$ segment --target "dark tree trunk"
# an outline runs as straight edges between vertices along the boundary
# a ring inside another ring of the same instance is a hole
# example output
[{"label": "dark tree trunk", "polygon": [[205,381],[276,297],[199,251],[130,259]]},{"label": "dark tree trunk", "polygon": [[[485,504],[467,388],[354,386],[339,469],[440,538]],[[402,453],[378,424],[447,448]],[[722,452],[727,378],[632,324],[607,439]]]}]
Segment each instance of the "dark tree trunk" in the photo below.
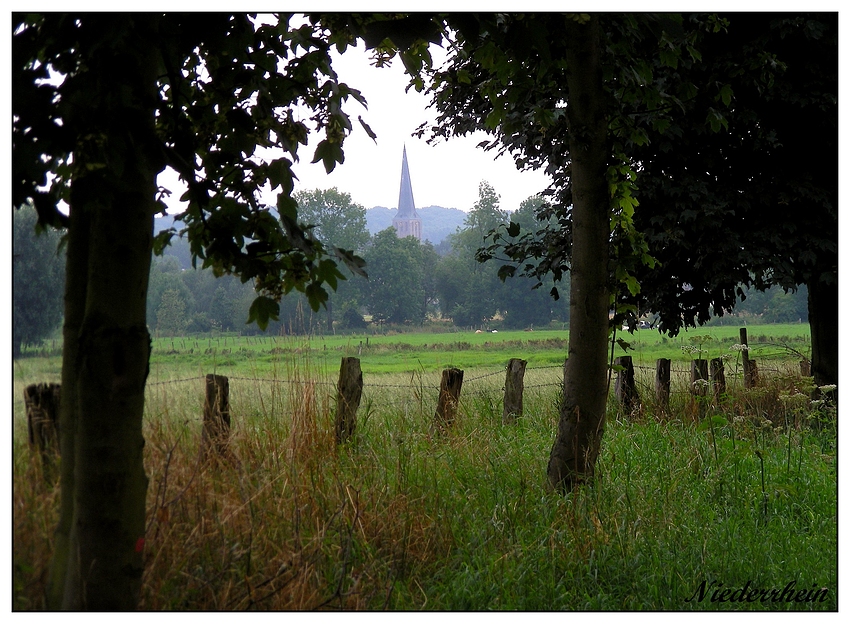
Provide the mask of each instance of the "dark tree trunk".
[{"label": "dark tree trunk", "polygon": [[816,279],[808,285],[808,297],[809,319],[812,342],[812,349],[811,372],[817,385],[838,385],[838,283],[834,280],[828,282],[823,279]]},{"label": "dark tree trunk", "polygon": [[573,204],[573,238],[571,268],[569,354],[566,366],[563,401],[561,407],[557,434],[550,455],[548,478],[553,487],[562,492],[570,491],[577,484],[592,478],[604,428],[607,393],[607,352],[609,299],[608,282],[608,239],[610,234],[609,197],[606,176],[608,162],[607,123],[601,66],[598,16],[593,15],[588,23],[580,24],[568,18],[564,35],[569,43],[566,56],[569,72],[567,83],[568,115],[570,127],[571,179]]},{"label": "dark tree trunk", "polygon": [[[155,48],[140,46],[134,31],[149,22],[139,17],[121,44],[96,56],[96,67],[86,68],[69,79],[72,91],[86,95],[79,107],[69,103],[67,126],[78,132],[70,200],[60,428],[61,461],[60,514],[47,596],[49,609],[125,611],[137,607],[142,580],[147,480],[143,464],[142,416],[151,342],[146,325],[146,303],[151,257],[157,173],[162,169],[161,158],[153,146],[157,64]],[[108,84],[99,79],[103,76],[114,77]]]}]

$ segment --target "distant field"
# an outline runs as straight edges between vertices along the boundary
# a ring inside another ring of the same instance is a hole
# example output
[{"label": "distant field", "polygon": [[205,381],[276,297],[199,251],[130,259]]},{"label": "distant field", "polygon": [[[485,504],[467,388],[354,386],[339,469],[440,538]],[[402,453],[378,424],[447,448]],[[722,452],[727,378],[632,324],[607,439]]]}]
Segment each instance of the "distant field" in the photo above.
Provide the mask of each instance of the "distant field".
[{"label": "distant field", "polygon": [[[323,370],[335,370],[342,356],[359,357],[364,374],[434,371],[453,366],[465,369],[491,369],[505,366],[509,359],[515,357],[527,360],[529,367],[561,365],[568,354],[568,331],[544,330],[540,331],[502,331],[495,333],[458,332],[454,333],[400,333],[305,337],[301,336],[213,337],[162,338],[154,341],[152,374],[158,369],[176,367],[209,371],[231,369],[235,371],[268,372],[295,358],[309,359],[311,366]],[[661,356],[677,362],[688,362],[692,356],[682,351],[682,346],[694,344],[693,340],[706,336],[712,339],[702,342],[704,359],[730,353],[730,347],[739,341],[738,327],[711,327],[682,333],[675,338],[666,338],[653,330],[639,330],[632,334],[619,331],[617,336],[632,346],[628,352],[617,346],[613,355],[631,355],[637,365],[651,366]],[[811,344],[809,324],[756,325],[748,329],[752,357],[764,360],[780,359],[784,360],[799,359],[795,352],[809,357]]]}]

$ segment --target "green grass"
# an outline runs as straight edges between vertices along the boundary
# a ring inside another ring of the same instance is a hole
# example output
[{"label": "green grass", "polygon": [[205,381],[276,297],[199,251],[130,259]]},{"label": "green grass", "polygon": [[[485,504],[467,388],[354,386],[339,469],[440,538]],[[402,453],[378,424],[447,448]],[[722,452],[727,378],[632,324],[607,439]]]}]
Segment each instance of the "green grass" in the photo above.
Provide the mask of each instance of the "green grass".
[{"label": "green grass", "polygon": [[[342,355],[359,357],[364,374],[381,373],[409,373],[420,370],[437,371],[447,367],[470,368],[503,367],[512,356],[527,359],[530,367],[562,364],[567,353],[568,332],[553,330],[528,331],[501,331],[497,333],[452,332],[440,333],[392,333],[380,335],[253,337],[227,336],[208,337],[160,338],[154,341],[152,367],[180,364],[191,370],[226,370],[264,374],[270,372],[283,361],[309,356],[311,365],[330,371],[337,369]],[[729,347],[738,342],[738,329],[731,327],[711,327],[682,333],[675,338],[666,338],[653,330],[639,330],[632,334],[619,331],[617,337],[629,342],[632,347],[627,353],[617,346],[615,355],[630,354],[638,365],[654,366],[655,360],[662,357],[681,362],[690,361],[690,356],[682,352],[682,346],[691,346],[694,338],[708,336],[712,338],[703,343],[705,357],[717,357],[730,353]],[[788,359],[796,351],[807,354],[812,350],[808,324],[756,325],[748,331],[752,357],[765,360]]]},{"label": "green grass", "polygon": [[[547,489],[545,471],[557,419],[559,367],[530,370],[526,380],[525,413],[514,426],[501,425],[503,360],[492,363],[482,344],[453,351],[446,347],[433,359],[394,373],[367,372],[354,441],[337,449],[332,434],[334,383],[341,351],[324,361],[322,348],[280,351],[261,364],[248,357],[231,366],[217,362],[219,373],[231,375],[232,463],[198,464],[203,383],[199,376],[212,370],[180,353],[155,356],[148,390],[145,426],[149,487],[146,568],[141,607],[153,610],[251,609],[538,610],[835,610],[837,606],[837,457],[834,413],[790,395],[806,386],[789,359],[786,373],[765,379],[762,387],[746,392],[732,382],[728,396],[701,418],[678,376],[668,416],[657,415],[649,401],[643,413],[624,419],[611,404],[595,483],[562,498]],[[14,606],[19,609],[39,608],[58,500],[55,487],[41,484],[38,463],[26,447],[23,414],[16,400],[14,434]],[[449,433],[432,430],[441,362],[459,355],[481,355],[466,368],[458,418]],[[782,589],[794,580],[797,589],[828,588],[826,603],[712,603],[712,588]],[[16,395],[28,380],[55,380],[56,359],[29,358],[15,364]],[[527,350],[516,351],[508,332],[487,336],[508,343],[503,354],[532,358]],[[703,581],[710,590],[702,602],[692,598]],[[553,349],[551,362],[562,363],[564,351]],[[680,364],[690,359],[676,344]],[[261,355],[268,346],[249,342]]]}]

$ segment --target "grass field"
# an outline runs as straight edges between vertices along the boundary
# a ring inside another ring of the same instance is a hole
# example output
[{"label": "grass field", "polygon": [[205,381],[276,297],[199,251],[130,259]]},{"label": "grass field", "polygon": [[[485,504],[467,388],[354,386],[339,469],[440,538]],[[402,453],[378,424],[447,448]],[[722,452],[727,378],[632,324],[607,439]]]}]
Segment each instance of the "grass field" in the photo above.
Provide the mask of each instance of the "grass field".
[{"label": "grass field", "polygon": [[[565,332],[372,336],[304,339],[191,338],[156,341],[147,393],[145,429],[149,482],[146,566],[141,607],[148,610],[340,609],[449,610],[836,610],[837,606],[837,460],[835,407],[809,400],[810,382],[800,377],[797,354],[808,348],[808,325],[751,327],[749,340],[765,374],[760,387],[744,391],[730,365],[728,394],[716,403],[699,406],[688,393],[686,376],[677,374],[669,411],[661,414],[645,391],[643,410],[627,417],[611,401],[597,481],[566,497],[550,492],[544,475],[557,420],[558,387],[566,351]],[[26,383],[58,380],[59,357],[24,358],[15,362],[13,598],[14,609],[40,609],[58,500],[57,488],[42,479],[40,464],[28,449],[21,394]],[[231,376],[232,458],[228,461],[199,461],[203,374],[214,372]],[[340,356],[359,354],[364,372],[364,392],[354,441],[337,448],[333,434],[334,387]],[[440,435],[432,428],[440,369],[451,364],[465,369],[459,416],[451,431]],[[511,356],[528,359],[524,414],[514,426],[501,424],[504,366]],[[665,341],[645,329],[628,339],[637,365],[651,367],[657,357],[671,357],[683,371],[692,356],[682,350],[691,336]],[[709,357],[718,357],[737,341],[737,327],[696,331]],[[641,389],[651,388],[651,372],[639,367]]]}]

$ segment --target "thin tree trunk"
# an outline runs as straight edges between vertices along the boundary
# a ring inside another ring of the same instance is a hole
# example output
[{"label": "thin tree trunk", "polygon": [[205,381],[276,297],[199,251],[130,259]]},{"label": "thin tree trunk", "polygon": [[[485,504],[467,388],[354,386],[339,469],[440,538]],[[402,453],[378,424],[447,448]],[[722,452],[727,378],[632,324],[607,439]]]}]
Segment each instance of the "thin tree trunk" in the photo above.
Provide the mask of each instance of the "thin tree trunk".
[{"label": "thin tree trunk", "polygon": [[567,79],[570,134],[573,234],[571,271],[569,356],[567,361],[563,396],[557,433],[550,455],[548,478],[553,487],[562,492],[570,491],[576,484],[592,479],[604,429],[607,393],[608,285],[608,238],[610,233],[609,198],[606,177],[608,155],[607,142],[607,123],[601,67],[598,16],[592,15],[589,22],[582,25],[567,17],[564,36],[569,43],[566,59],[570,72]]}]

